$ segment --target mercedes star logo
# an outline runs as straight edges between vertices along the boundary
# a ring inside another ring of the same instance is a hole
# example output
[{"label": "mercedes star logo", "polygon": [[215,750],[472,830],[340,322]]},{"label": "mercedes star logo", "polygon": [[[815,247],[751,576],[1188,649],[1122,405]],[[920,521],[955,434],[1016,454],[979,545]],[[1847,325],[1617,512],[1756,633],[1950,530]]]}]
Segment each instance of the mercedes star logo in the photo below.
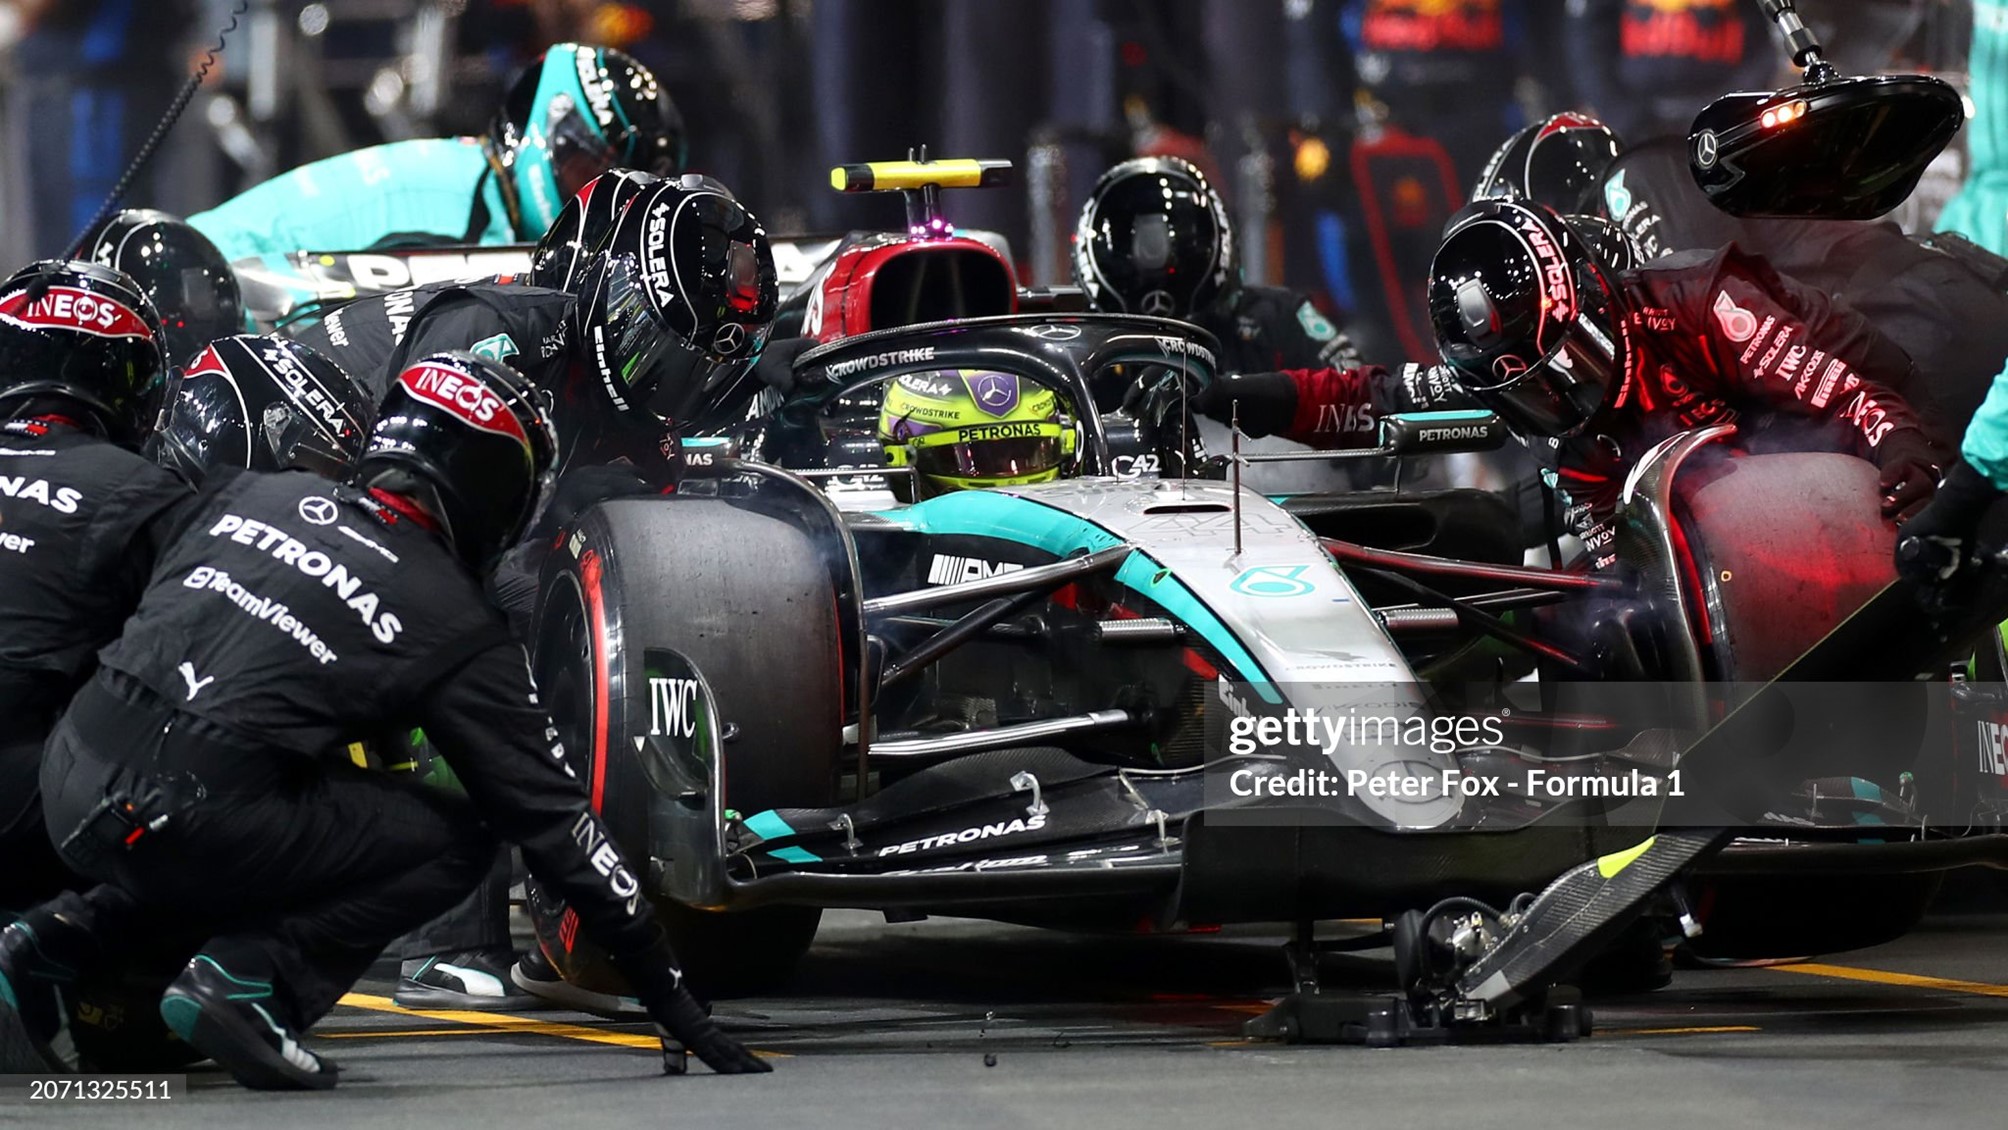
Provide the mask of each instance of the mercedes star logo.
[{"label": "mercedes star logo", "polygon": [[996,406],[1007,402],[1011,397],[1011,391],[1000,378],[990,377],[979,383],[979,397],[982,403],[989,406]]},{"label": "mercedes star logo", "polygon": [[1140,312],[1146,315],[1162,317],[1171,317],[1175,309],[1175,303],[1171,293],[1162,289],[1149,292],[1141,299]]},{"label": "mercedes star logo", "polygon": [[1719,159],[1718,140],[1713,130],[1705,130],[1696,137],[1694,152],[1694,161],[1697,167],[1705,170],[1713,168]]},{"label": "mercedes star logo", "polygon": [[338,520],[339,514],[337,504],[330,498],[315,496],[302,499],[298,504],[298,512],[302,519],[313,525],[320,526],[332,525]]},{"label": "mercedes star logo", "polygon": [[1502,382],[1511,382],[1526,373],[1528,366],[1524,359],[1516,355],[1504,355],[1494,360],[1492,367],[1494,375]]},{"label": "mercedes star logo", "polygon": [[744,327],[737,323],[726,323],[717,330],[712,343],[713,351],[721,356],[729,357],[738,354],[746,345],[747,335]]},{"label": "mercedes star logo", "polygon": [[1078,339],[1081,332],[1079,326],[1062,323],[1050,323],[1032,327],[1026,330],[1030,335],[1047,341],[1068,341]]}]

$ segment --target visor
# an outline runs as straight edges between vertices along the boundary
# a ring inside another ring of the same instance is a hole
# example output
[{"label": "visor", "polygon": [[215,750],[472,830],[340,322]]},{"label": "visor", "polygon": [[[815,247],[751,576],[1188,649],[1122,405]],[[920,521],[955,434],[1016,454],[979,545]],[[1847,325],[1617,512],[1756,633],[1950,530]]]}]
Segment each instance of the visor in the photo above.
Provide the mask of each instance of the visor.
[{"label": "visor", "polygon": [[[933,478],[993,483],[1021,482],[1055,476],[1065,460],[1062,424],[1001,424],[949,429],[909,439],[913,466],[918,473]],[[982,432],[1023,429],[1036,434],[992,438],[983,436]]]},{"label": "visor", "polygon": [[1465,380],[1466,390],[1520,434],[1563,438],[1579,431],[1602,409],[1613,380],[1618,378],[1616,352],[1597,340],[1610,341],[1597,326],[1581,316],[1574,328],[1539,362],[1517,375],[1495,369],[1496,383],[1486,384]]},{"label": "visor", "polygon": [[553,100],[551,115],[546,123],[547,144],[554,174],[564,198],[568,199],[576,195],[586,184],[612,167],[615,161],[615,148],[589,123],[569,97]]},{"label": "visor", "polygon": [[714,335],[713,342],[742,343],[731,357],[716,356],[666,327],[656,313],[631,256],[611,256],[607,268],[604,322],[596,328],[595,359],[605,389],[623,412],[650,411],[673,423],[684,423],[722,396],[748,371],[768,332],[764,326],[756,335],[741,331],[735,338],[723,332]]}]

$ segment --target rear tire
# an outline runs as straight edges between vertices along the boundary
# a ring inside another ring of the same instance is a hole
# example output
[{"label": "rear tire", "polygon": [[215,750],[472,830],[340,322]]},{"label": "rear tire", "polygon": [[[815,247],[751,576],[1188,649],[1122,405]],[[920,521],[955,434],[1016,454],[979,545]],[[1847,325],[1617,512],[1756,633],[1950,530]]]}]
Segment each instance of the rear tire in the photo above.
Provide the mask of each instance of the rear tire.
[{"label": "rear tire", "polygon": [[[631,737],[651,733],[650,692],[645,653],[650,646],[677,650],[703,674],[712,691],[724,744],[725,807],[747,815],[775,807],[825,807],[835,800],[842,721],[842,676],[834,589],[822,555],[804,533],[786,523],[712,499],[620,499],[594,508],[545,566],[536,626],[536,673],[574,767],[625,852],[638,864],[650,857],[649,781],[632,758]],[[817,908],[773,907],[743,912],[715,912],[677,905],[657,896],[657,912],[694,988],[712,996],[756,991],[785,980],[812,941],[821,915]],[[592,988],[605,982],[605,970],[586,969],[554,952],[551,957],[568,979]]]}]

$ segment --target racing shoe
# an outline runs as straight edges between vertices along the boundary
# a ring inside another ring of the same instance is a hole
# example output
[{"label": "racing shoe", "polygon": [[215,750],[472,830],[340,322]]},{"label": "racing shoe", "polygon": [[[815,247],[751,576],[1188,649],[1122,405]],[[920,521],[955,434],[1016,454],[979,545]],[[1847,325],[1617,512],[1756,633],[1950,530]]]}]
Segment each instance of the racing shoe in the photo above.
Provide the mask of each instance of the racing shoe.
[{"label": "racing shoe", "polygon": [[57,1046],[64,1036],[62,993],[75,982],[75,969],[49,955],[35,927],[26,921],[17,921],[0,932],[0,1073],[69,1072],[75,1066]]},{"label": "racing shoe", "polygon": [[510,978],[510,969],[517,955],[507,948],[456,951],[403,961],[400,980],[392,1000],[399,1006],[411,1009],[492,1011],[515,1011],[546,1007],[545,1002]]},{"label": "racing shoe", "polygon": [[518,961],[510,972],[512,982],[518,987],[552,1005],[612,1018],[646,1016],[647,1011],[636,998],[591,991],[566,982],[539,948],[532,948]]},{"label": "racing shoe", "polygon": [[260,1090],[327,1089],[337,1084],[337,1066],[304,1047],[282,1013],[269,968],[251,969],[257,962],[233,959],[234,972],[208,953],[198,954],[166,991],[159,1006],[162,1018],[184,1041],[225,1068],[241,1085]]}]

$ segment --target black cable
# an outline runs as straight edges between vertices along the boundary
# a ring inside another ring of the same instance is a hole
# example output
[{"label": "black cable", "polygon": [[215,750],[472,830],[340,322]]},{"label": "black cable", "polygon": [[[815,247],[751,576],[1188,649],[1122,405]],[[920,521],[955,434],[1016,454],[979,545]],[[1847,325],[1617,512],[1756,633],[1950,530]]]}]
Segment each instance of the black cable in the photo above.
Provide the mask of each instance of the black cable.
[{"label": "black cable", "polygon": [[250,0],[238,0],[230,15],[228,24],[218,32],[216,45],[207,51],[196,71],[184,83],[153,130],[119,178],[96,214],[75,237],[65,258],[74,259],[82,252],[85,242],[92,232],[110,216],[184,111],[224,51],[228,35],[238,28],[240,17],[247,13]]}]

